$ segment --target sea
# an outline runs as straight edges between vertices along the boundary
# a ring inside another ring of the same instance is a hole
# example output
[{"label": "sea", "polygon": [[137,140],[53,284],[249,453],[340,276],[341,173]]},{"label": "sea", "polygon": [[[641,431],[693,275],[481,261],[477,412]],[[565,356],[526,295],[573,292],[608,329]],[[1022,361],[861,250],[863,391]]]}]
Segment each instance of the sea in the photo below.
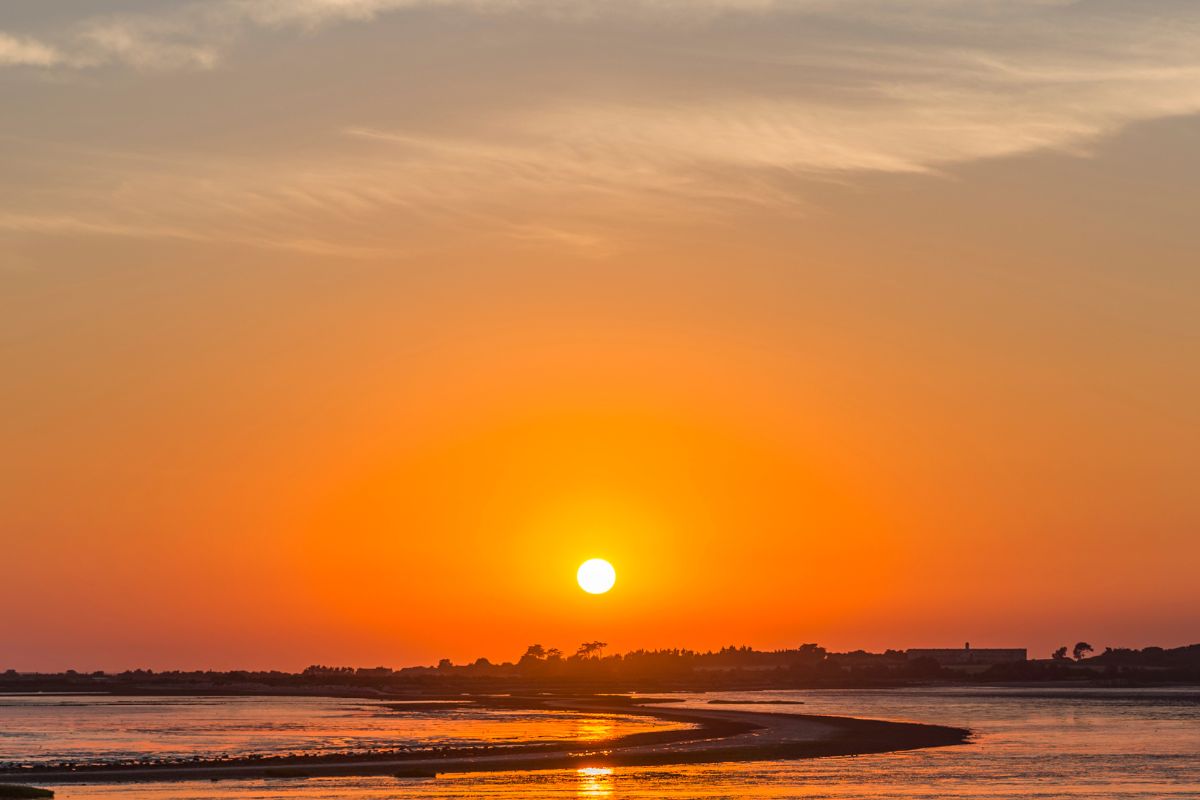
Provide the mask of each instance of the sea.
[{"label": "sea", "polygon": [[[845,799],[923,798],[1158,799],[1200,797],[1200,690],[1193,688],[1144,689],[937,687],[878,690],[804,690],[673,694],[685,706],[838,715],[943,724],[971,728],[974,737],[967,745],[887,754],[790,761],[440,775],[436,778],[290,778],[106,785],[97,783],[54,786],[59,800],[228,800],[362,800],[468,798],[764,798]],[[343,753],[481,745],[496,747],[531,741],[595,742],[619,735],[680,726],[646,717],[464,708],[395,712],[380,702],[354,699],[270,697],[120,697],[81,695],[0,695],[0,762],[36,764],[188,759],[266,753]]]}]

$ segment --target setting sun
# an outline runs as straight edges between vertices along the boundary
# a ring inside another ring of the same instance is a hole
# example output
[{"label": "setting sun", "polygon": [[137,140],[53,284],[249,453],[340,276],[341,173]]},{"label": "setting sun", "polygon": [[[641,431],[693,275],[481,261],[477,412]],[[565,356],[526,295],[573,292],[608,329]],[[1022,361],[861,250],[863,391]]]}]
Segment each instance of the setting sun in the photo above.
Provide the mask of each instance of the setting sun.
[{"label": "setting sun", "polygon": [[577,581],[582,589],[591,594],[602,594],[608,592],[615,585],[616,575],[615,570],[609,562],[603,559],[595,558],[582,563],[577,572]]}]

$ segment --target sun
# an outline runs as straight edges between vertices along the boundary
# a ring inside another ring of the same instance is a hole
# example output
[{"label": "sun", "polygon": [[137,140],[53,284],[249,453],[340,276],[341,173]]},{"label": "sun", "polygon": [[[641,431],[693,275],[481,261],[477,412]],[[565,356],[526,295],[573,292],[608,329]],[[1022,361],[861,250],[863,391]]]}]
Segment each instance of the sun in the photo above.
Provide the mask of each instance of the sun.
[{"label": "sun", "polygon": [[577,581],[582,589],[591,594],[602,594],[608,592],[614,585],[616,578],[615,568],[607,561],[599,558],[594,558],[582,563],[577,572]]}]

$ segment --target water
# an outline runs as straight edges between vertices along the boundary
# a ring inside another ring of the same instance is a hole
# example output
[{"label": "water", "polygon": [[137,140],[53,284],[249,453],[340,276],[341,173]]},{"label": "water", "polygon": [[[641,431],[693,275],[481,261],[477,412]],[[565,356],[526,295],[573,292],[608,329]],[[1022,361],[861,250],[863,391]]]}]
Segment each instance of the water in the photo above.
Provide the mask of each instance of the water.
[{"label": "water", "polygon": [[416,750],[449,746],[506,745],[520,742],[595,741],[638,732],[690,727],[646,717],[586,714],[562,711],[487,710],[446,704],[445,710],[396,712],[381,701],[335,698],[281,697],[121,697],[86,695],[0,695],[0,764],[109,763],[150,757],[156,760],[185,760],[197,755],[207,758],[261,754],[335,754],[397,749]]},{"label": "water", "polygon": [[[1163,799],[1200,798],[1200,690],[1039,690],[938,688],[882,691],[787,691],[745,694],[679,695],[691,706],[705,706],[709,698],[802,700],[804,706],[746,706],[753,709],[852,715],[968,726],[976,732],[975,742],[966,746],[889,754],[786,762],[454,775],[434,779],[344,778],[107,786],[87,785],[59,787],[58,796],[67,800],[211,800],[403,800],[558,798],[705,798],[883,800],[892,798],[1090,800],[1117,798]],[[458,736],[473,736],[472,726],[494,724],[484,720],[463,718],[453,724],[465,726]],[[394,724],[411,725],[407,715]]]}]

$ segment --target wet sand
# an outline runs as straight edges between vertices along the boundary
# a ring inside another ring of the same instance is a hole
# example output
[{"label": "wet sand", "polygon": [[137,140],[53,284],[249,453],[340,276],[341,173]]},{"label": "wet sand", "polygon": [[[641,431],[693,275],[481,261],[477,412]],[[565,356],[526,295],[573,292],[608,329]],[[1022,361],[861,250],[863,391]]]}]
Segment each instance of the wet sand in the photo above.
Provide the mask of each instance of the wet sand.
[{"label": "wet sand", "polygon": [[[44,768],[0,771],[0,781],[34,784],[317,777],[322,776],[373,776],[424,777],[440,773],[555,769],[612,766],[654,766],[675,764],[790,759],[853,755],[963,744],[971,734],[963,728],[840,717],[737,710],[693,709],[659,705],[648,699],[636,703],[626,698],[479,698],[473,702],[481,707],[538,709],[650,716],[694,726],[688,729],[641,733],[593,743],[548,743],[500,747],[448,748],[436,751],[345,756],[300,756],[140,766],[100,765],[68,769]],[[401,714],[413,707],[397,703],[392,709]]]}]

